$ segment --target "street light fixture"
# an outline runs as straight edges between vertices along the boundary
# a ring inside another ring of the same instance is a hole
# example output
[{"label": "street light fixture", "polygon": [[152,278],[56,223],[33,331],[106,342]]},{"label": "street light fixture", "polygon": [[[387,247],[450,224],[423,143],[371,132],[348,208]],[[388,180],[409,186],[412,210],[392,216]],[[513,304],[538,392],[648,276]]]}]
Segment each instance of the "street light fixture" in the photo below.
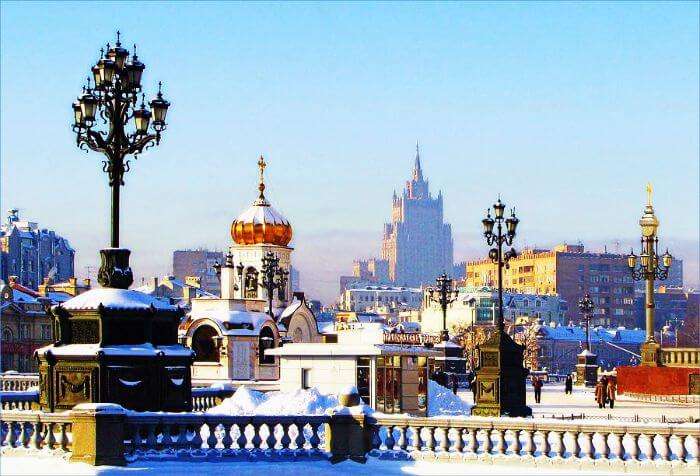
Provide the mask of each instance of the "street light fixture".
[{"label": "street light fixture", "polygon": [[[101,251],[103,261],[98,279],[103,286],[127,287],[134,281],[128,264],[128,250],[119,249],[120,189],[124,184],[123,177],[130,169],[130,161],[125,159],[130,155],[136,158],[148,148],[160,144],[161,134],[166,128],[165,119],[170,103],[163,98],[161,82],[156,98],[150,102],[150,110],[146,108],[145,98],[142,94],[141,107],[137,107],[138,94],[141,89],[141,76],[145,66],[134,53],[129,62],[129,52],[121,46],[120,33],[117,31],[117,41],[114,47],[107,46],[107,52],[103,49],[96,65],[91,68],[91,74],[83,93],[73,105],[74,120],[73,129],[76,134],[76,145],[83,150],[89,149],[104,154],[103,169],[108,175],[111,192],[111,232],[110,249]],[[133,132],[129,131],[129,122],[133,118]]]},{"label": "street light fixture", "polygon": [[454,302],[457,298],[459,293],[457,289],[453,287],[453,280],[445,273],[436,278],[436,286],[426,288],[427,289],[429,300],[440,305],[443,317],[443,329],[441,335],[442,342],[447,342],[449,339],[449,332],[447,328],[446,317],[446,313],[448,306]]},{"label": "street light fixture", "polygon": [[280,267],[279,262],[279,257],[272,252],[267,252],[262,259],[262,278],[260,286],[266,290],[268,301],[268,311],[270,316],[274,319],[274,314],[272,306],[274,291],[278,289],[278,296],[281,301],[285,297],[284,290],[286,288],[288,272]]},{"label": "street light fixture", "polygon": [[654,337],[654,311],[655,307],[654,292],[654,280],[666,281],[673,261],[672,255],[666,250],[659,261],[657,230],[659,226],[659,220],[655,215],[652,203],[652,187],[650,182],[647,186],[647,202],[644,213],[639,222],[641,230],[641,244],[642,252],[639,259],[639,266],[633,249],[628,257],[628,265],[633,281],[645,281],[645,316],[646,340],[642,347],[642,363],[648,365],[658,365],[658,351],[659,347]]},{"label": "street light fixture", "polygon": [[590,320],[595,307],[595,305],[593,301],[587,292],[584,297],[578,301],[578,307],[583,316],[586,327],[586,336],[585,349],[590,352],[590,336],[589,332],[590,324]]}]

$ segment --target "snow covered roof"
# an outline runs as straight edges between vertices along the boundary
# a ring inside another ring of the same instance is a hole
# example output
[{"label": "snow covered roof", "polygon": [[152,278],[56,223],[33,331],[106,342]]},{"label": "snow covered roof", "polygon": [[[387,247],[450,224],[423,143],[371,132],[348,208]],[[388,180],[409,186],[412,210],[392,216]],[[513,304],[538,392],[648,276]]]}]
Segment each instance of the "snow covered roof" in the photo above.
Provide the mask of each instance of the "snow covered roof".
[{"label": "snow covered roof", "polygon": [[[644,342],[645,338],[645,331],[640,329],[626,329],[624,328],[610,329],[599,327],[590,330],[590,339],[594,342],[599,341],[614,342],[620,344],[640,344]],[[545,337],[553,340],[570,341],[578,341],[582,342],[586,340],[585,328],[578,326],[561,326],[557,327],[545,326],[540,326],[538,332]]]},{"label": "snow covered roof", "polygon": [[97,309],[100,305],[110,309],[148,309],[152,306],[157,309],[162,310],[168,310],[175,311],[177,308],[151,296],[134,290],[130,290],[111,288],[96,288],[81,294],[63,303],[62,307],[69,310],[90,309]]},{"label": "snow covered roof", "polygon": [[37,350],[42,355],[49,351],[54,355],[59,356],[72,356],[79,357],[96,355],[99,350],[106,355],[150,356],[156,355],[162,352],[165,356],[187,356],[192,355],[192,350],[181,345],[174,345],[154,346],[150,343],[130,345],[118,345],[102,347],[98,344],[72,344],[61,346],[56,346],[50,345]]},{"label": "snow covered roof", "polygon": [[280,316],[279,315],[280,320],[290,316],[297,310],[300,308],[303,303],[303,301],[299,300],[295,297],[290,304],[283,311]]},{"label": "snow covered roof", "polygon": [[239,310],[212,309],[210,310],[198,310],[190,313],[190,317],[193,322],[202,319],[210,319],[220,324],[220,330],[225,335],[257,335],[265,323],[276,324],[268,314],[262,312]]},{"label": "snow covered roof", "polygon": [[265,350],[266,354],[284,356],[358,356],[381,355],[411,355],[434,356],[440,355],[438,351],[423,346],[411,345],[375,344],[348,344],[326,343],[291,343],[278,348]]}]

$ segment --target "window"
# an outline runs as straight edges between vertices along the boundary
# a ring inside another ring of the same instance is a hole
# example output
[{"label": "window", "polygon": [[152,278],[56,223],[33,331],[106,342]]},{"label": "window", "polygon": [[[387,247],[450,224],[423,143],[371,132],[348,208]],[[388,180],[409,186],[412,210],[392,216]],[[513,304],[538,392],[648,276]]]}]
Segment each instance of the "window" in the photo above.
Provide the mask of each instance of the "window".
[{"label": "window", "polygon": [[250,267],[246,269],[244,285],[245,293],[245,298],[253,298],[253,299],[258,297],[258,273],[254,268]]},{"label": "window", "polygon": [[192,339],[192,348],[195,353],[195,361],[202,362],[219,362],[219,352],[215,340],[218,336],[217,330],[207,324],[198,328],[194,333]]},{"label": "window", "polygon": [[[5,342],[11,342],[13,339],[13,334],[11,329],[7,327],[2,330],[2,341]],[[8,354],[11,355],[13,354]]]},{"label": "window", "polygon": [[47,324],[42,324],[41,327],[41,336],[42,340],[51,340],[52,338],[51,325]]},{"label": "window", "polygon": [[20,327],[20,339],[24,340],[25,339],[30,339],[31,330],[30,325],[31,324],[21,324]]},{"label": "window", "polygon": [[302,369],[301,368],[302,373],[301,378],[301,385],[302,389],[308,389],[312,386],[310,385],[311,379],[311,369],[306,368]]},{"label": "window", "polygon": [[390,413],[401,413],[401,356],[386,356],[377,358],[377,383],[376,387],[377,403],[377,410],[381,412]]},{"label": "window", "polygon": [[356,383],[359,394],[365,404],[370,404],[370,357],[358,357],[356,363]]},{"label": "window", "polygon": [[262,365],[266,365],[275,364],[275,357],[272,355],[266,355],[265,351],[269,349],[275,348],[275,343],[274,336],[273,332],[271,328],[266,326],[261,330],[259,340],[259,363]]}]

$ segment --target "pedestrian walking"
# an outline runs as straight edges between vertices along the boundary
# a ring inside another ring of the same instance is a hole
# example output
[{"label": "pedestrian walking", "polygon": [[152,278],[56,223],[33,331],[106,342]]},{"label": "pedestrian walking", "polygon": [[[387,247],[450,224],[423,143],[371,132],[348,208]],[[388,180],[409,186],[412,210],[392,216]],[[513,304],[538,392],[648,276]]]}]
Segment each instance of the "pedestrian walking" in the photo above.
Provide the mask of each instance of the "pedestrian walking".
[{"label": "pedestrian walking", "polygon": [[458,379],[456,374],[452,374],[451,377],[451,382],[452,390],[454,395],[457,395],[458,387]]},{"label": "pedestrian walking", "polygon": [[604,402],[603,406],[604,408],[608,401],[608,377],[606,376],[602,376],[601,378],[603,398]]},{"label": "pedestrian walking", "polygon": [[595,389],[595,399],[599,406],[599,408],[604,408],[606,399],[605,390],[603,383],[601,378],[596,384]]},{"label": "pedestrian walking", "polygon": [[533,385],[535,396],[535,401],[536,403],[540,403],[541,397],[541,390],[543,385],[543,381],[539,378],[538,377],[534,377],[533,381]]},{"label": "pedestrian walking", "polygon": [[475,373],[470,382],[470,387],[472,391],[473,395],[473,402],[476,403],[477,391],[477,377]]},{"label": "pedestrian walking", "polygon": [[608,384],[607,387],[607,396],[610,406],[611,410],[612,408],[613,410],[616,397],[616,386],[615,382],[611,380]]},{"label": "pedestrian walking", "polygon": [[572,377],[570,374],[566,376],[565,385],[565,394],[570,394],[572,393],[573,381]]}]

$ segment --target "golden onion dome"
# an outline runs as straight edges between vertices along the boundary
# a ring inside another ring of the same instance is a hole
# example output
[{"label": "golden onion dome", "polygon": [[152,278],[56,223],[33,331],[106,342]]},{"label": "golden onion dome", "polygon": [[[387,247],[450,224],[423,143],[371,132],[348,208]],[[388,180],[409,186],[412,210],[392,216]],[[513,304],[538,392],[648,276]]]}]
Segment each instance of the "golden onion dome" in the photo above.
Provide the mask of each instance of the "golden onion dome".
[{"label": "golden onion dome", "polygon": [[266,164],[262,155],[258,162],[260,172],[259,195],[251,207],[242,213],[231,225],[231,235],[235,243],[240,245],[269,244],[286,247],[292,238],[292,227],[288,220],[267,201],[264,195],[265,188],[263,175]]}]

